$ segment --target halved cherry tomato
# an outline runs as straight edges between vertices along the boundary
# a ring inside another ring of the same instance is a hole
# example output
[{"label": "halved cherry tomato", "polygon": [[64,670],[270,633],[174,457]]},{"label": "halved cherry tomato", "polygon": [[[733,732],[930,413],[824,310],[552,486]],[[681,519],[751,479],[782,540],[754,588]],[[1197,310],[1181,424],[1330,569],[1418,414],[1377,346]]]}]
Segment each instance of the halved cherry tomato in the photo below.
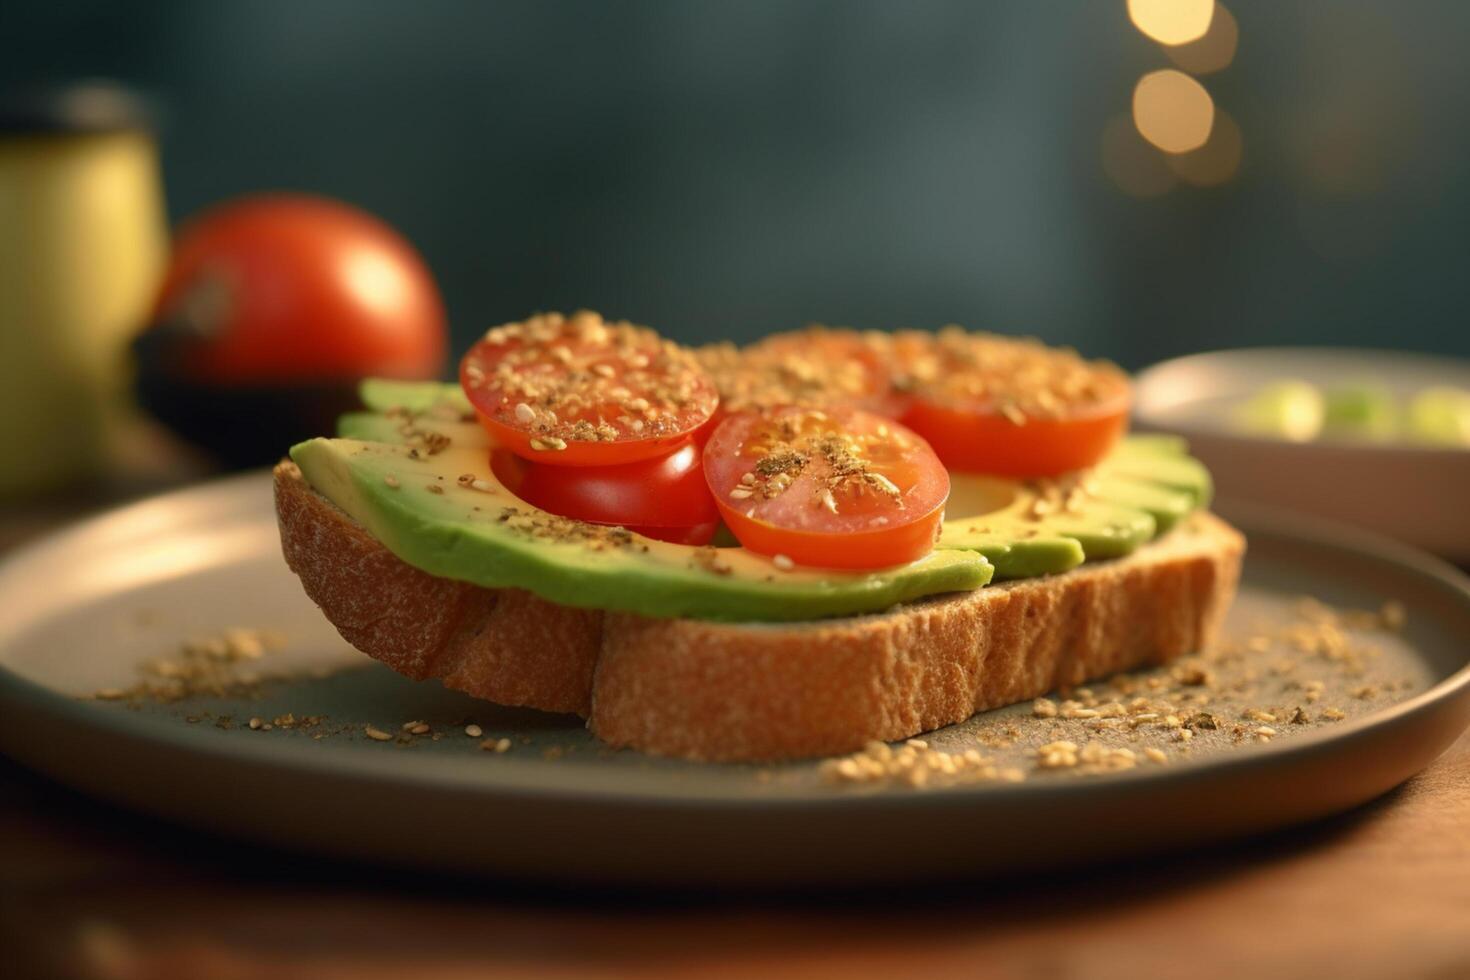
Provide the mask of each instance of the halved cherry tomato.
[{"label": "halved cherry tomato", "polygon": [[704,478],[698,445],[688,440],[681,448],[661,458],[611,466],[567,468],[532,462],[500,449],[492,452],[492,470],[512,493],[529,503],[553,514],[598,524],[619,525],[648,537],[680,544],[705,545],[712,539],[720,517]]},{"label": "halved cherry tomato", "polygon": [[850,407],[822,410],[788,407],[730,415],[715,431],[704,450],[704,473],[725,523],[745,548],[810,566],[837,568],[880,568],[916,560],[932,550],[950,488],[948,473],[924,440],[900,424]]},{"label": "halved cherry tomato", "polygon": [[708,346],[697,351],[701,363],[714,379],[721,396],[720,414],[785,406],[858,408],[896,419],[902,412],[907,400],[893,389],[890,375],[889,336],[880,332],[813,326],[802,330],[772,335],[742,349],[727,343]]},{"label": "halved cherry tomato", "polygon": [[607,323],[597,314],[584,311],[568,317],[553,313],[492,329],[462,359],[460,373],[461,384],[495,443],[534,462],[558,466],[608,466],[667,455],[711,417],[719,400],[714,385],[691,354],[648,329],[623,322]]},{"label": "halved cherry tomato", "polygon": [[1083,361],[1074,351],[1046,347],[1034,341],[948,330],[936,336],[905,333],[895,338],[894,348],[900,363],[899,385],[909,390],[914,398],[902,421],[927,440],[944,464],[953,470],[1021,478],[1049,477],[1091,466],[1103,458],[1125,432],[1131,396],[1128,377],[1111,363]]}]

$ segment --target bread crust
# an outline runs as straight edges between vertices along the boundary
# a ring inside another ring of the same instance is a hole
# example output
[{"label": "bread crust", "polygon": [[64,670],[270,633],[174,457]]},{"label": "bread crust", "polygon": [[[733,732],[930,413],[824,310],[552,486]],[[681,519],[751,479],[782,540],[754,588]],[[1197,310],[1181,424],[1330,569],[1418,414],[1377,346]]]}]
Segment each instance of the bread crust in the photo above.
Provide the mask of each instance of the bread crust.
[{"label": "bread crust", "polygon": [[421,572],[394,556],[363,528],[309,486],[294,463],[282,462],[274,470],[275,499],[284,557],[309,596],[350,644],[415,681],[437,676],[447,686],[496,703],[586,716],[590,713],[593,675],[601,645],[602,612],[561,607],[520,589],[491,590]]},{"label": "bread crust", "polygon": [[1167,535],[1123,559],[1089,564],[1067,573],[923,600],[881,614],[796,624],[733,624],[570,609],[517,589],[490,590],[429,575],[405,564],[304,482],[294,465],[276,467],[276,496],[284,554],[312,598],[351,644],[413,679],[440,677],[446,685],[494,702],[582,714],[603,741],[654,754],[715,761],[765,761],[848,752],[873,739],[898,740],[1052,690],[1197,651],[1212,640],[1235,593],[1245,540],[1213,514],[1197,513]]}]

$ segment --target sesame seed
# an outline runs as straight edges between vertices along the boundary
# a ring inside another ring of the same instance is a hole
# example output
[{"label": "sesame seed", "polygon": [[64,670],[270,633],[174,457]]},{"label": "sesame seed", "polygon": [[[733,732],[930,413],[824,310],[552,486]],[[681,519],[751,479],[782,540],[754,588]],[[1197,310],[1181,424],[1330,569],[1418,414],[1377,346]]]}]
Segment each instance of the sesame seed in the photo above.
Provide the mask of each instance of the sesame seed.
[{"label": "sesame seed", "polygon": [[365,736],[375,741],[391,741],[394,736],[370,725],[364,727]]},{"label": "sesame seed", "polygon": [[400,484],[397,478],[392,474],[388,474],[384,476],[384,483],[389,487],[395,489],[399,488]]},{"label": "sesame seed", "polygon": [[517,421],[523,424],[531,424],[535,419],[535,413],[529,404],[523,402],[515,404],[514,414]]},{"label": "sesame seed", "polygon": [[794,569],[795,563],[791,558],[783,554],[778,554],[772,557],[773,564],[780,570],[787,571]]},{"label": "sesame seed", "polygon": [[248,728],[251,730],[260,730],[264,724],[261,718],[257,717],[251,717],[248,722]]},{"label": "sesame seed", "polygon": [[843,757],[825,760],[818,769],[825,782],[841,784],[883,784],[920,790],[938,786],[993,781],[1013,781],[1024,779],[1024,773],[1014,769],[1000,770],[974,748],[959,752],[948,752],[932,748],[925,739],[908,739],[897,751],[883,742],[871,741],[860,751]]},{"label": "sesame seed", "polygon": [[1155,747],[1147,747],[1143,750],[1146,758],[1155,763],[1160,764],[1168,763],[1168,755],[1163,751]]},{"label": "sesame seed", "polygon": [[900,489],[891,479],[880,473],[868,473],[867,475],[869,480],[876,484],[887,493],[894,496],[902,495]]},{"label": "sesame seed", "polygon": [[479,738],[483,736],[483,730],[478,724],[470,724],[465,727],[464,732],[466,736],[473,738]]}]

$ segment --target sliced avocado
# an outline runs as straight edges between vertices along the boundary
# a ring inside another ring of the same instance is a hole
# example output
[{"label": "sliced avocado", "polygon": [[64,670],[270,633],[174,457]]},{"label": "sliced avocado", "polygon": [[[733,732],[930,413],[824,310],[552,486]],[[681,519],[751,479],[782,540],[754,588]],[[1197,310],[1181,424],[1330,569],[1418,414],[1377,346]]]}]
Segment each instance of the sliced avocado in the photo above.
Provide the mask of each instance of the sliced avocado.
[{"label": "sliced avocado", "polygon": [[1351,384],[1331,386],[1326,392],[1324,420],[1322,430],[1326,434],[1343,437],[1370,440],[1385,440],[1393,438],[1399,430],[1399,413],[1397,401],[1393,393],[1381,383],[1366,380]]},{"label": "sliced avocado", "polygon": [[424,412],[439,406],[448,406],[464,416],[472,418],[474,411],[459,384],[433,381],[423,382],[399,381],[380,378],[367,378],[359,383],[358,394],[365,408],[375,412],[387,412],[398,407],[413,412]]},{"label": "sliced avocado", "polygon": [[1317,386],[1301,379],[1280,379],[1263,386],[1245,401],[1233,406],[1230,417],[1241,431],[1274,438],[1300,442],[1315,439],[1322,430],[1328,409],[1323,393]]},{"label": "sliced avocado", "polygon": [[1408,407],[1407,432],[1410,439],[1421,443],[1470,447],[1470,391],[1449,386],[1435,386],[1424,389],[1415,395]]},{"label": "sliced avocado", "polygon": [[438,437],[449,438],[449,444],[464,448],[489,449],[491,444],[488,434],[475,420],[474,412],[459,385],[440,382],[407,382],[370,378],[359,383],[359,396],[368,410],[341,415],[337,422],[337,435],[342,438],[407,445],[424,444]]},{"label": "sliced avocado", "polygon": [[1191,511],[1207,502],[1213,490],[1207,469],[1187,454],[1187,445],[1177,437],[1148,435],[1126,438],[1096,468],[1066,480],[1026,483],[967,475],[952,475],[950,500],[939,547],[971,548],[985,555],[996,567],[996,580],[1022,578],[1065,571],[1083,562],[1124,556],[1175,525]]},{"label": "sliced avocado", "polygon": [[951,476],[951,490],[938,547],[973,550],[982,554],[995,566],[997,579],[1024,578],[1067,571],[1086,560],[1082,545],[1074,538],[1059,536],[1036,525],[1018,526],[1017,515],[1034,500],[1018,482],[993,477],[956,474]]},{"label": "sliced avocado", "polygon": [[424,441],[427,434],[432,433],[448,438],[451,445],[463,448],[476,448],[483,452],[489,449],[491,445],[487,432],[476,422],[441,418],[427,412],[392,416],[373,412],[355,412],[340,416],[337,423],[337,433],[339,437],[371,442],[410,444],[416,440]]},{"label": "sliced avocado", "polygon": [[1207,507],[1213,495],[1213,481],[1206,467],[1187,453],[1187,443],[1177,437],[1145,435],[1128,437],[1122,440],[1115,449],[1093,469],[1098,477],[1117,477],[1150,484],[1189,494],[1196,508]]},{"label": "sliced avocado", "polygon": [[938,547],[978,550],[996,567],[996,579],[1014,579],[1065,571],[1087,560],[1119,557],[1132,552],[1155,535],[1157,524],[1147,511],[1082,492],[1073,497],[1045,493],[1034,485],[981,476],[955,474],[951,479],[951,497]]},{"label": "sliced avocado", "polygon": [[410,446],[342,439],[313,439],[293,447],[290,454],[309,483],[404,561],[428,573],[488,587],[520,587],[563,605],[633,612],[647,616],[742,621],[794,621],[871,612],[928,595],[979,588],[989,581],[994,569],[979,552],[938,550],[914,563],[868,574],[798,568],[784,571],[769,560],[742,549],[695,548],[650,540],[618,528],[601,527],[553,516],[514,497],[491,473],[484,449],[451,445],[431,454]]},{"label": "sliced avocado", "polygon": [[1182,436],[1160,433],[1130,433],[1117,444],[1111,452],[1109,458],[1116,454],[1158,456],[1179,456],[1188,455],[1189,448],[1186,440]]},{"label": "sliced avocado", "polygon": [[1162,534],[1169,530],[1196,507],[1196,497],[1194,493],[1157,483],[1111,473],[1100,473],[1094,476],[1090,486],[1099,497],[1119,505],[1137,508],[1150,514],[1155,521],[1157,533]]}]

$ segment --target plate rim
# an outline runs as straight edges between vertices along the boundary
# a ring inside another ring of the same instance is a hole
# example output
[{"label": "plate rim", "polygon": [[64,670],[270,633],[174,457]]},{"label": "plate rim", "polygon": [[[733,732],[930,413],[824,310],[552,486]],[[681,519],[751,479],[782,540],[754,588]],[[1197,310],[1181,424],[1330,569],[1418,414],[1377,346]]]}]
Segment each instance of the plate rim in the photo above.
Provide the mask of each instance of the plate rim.
[{"label": "plate rim", "polygon": [[[1061,780],[946,787],[937,792],[806,787],[797,792],[741,787],[704,787],[697,793],[643,784],[635,790],[536,777],[548,770],[541,759],[506,759],[509,764],[475,773],[464,771],[462,760],[439,757],[374,757],[362,752],[330,748],[320,754],[283,741],[210,741],[189,735],[196,729],[61,693],[0,665],[0,706],[57,719],[76,731],[102,737],[127,737],[155,750],[182,751],[206,763],[263,765],[293,777],[366,779],[504,801],[515,799],[698,811],[809,809],[967,808],[1003,800],[1062,804],[1096,795],[1103,786],[1121,793],[1152,786],[1179,786],[1253,768],[1287,765],[1373,737],[1378,731],[1407,723],[1470,693],[1470,653],[1464,664],[1419,694],[1361,717],[1239,752],[1222,753],[1176,766],[1141,768],[1109,775],[1106,780]],[[1470,613],[1470,577],[1439,558],[1379,535],[1318,518],[1251,503],[1224,500],[1219,508],[1254,534],[1308,547],[1346,552],[1359,559],[1387,565],[1445,593]],[[74,523],[12,551],[0,560],[0,583],[26,563],[138,508],[182,496],[244,496],[258,488],[264,494],[270,471],[258,470],[212,480],[120,505]],[[13,732],[0,746],[12,759],[28,765],[37,753],[26,753]],[[242,508],[240,518],[259,518]],[[735,764],[755,770],[764,764]],[[12,728],[0,723],[0,736]]]}]

